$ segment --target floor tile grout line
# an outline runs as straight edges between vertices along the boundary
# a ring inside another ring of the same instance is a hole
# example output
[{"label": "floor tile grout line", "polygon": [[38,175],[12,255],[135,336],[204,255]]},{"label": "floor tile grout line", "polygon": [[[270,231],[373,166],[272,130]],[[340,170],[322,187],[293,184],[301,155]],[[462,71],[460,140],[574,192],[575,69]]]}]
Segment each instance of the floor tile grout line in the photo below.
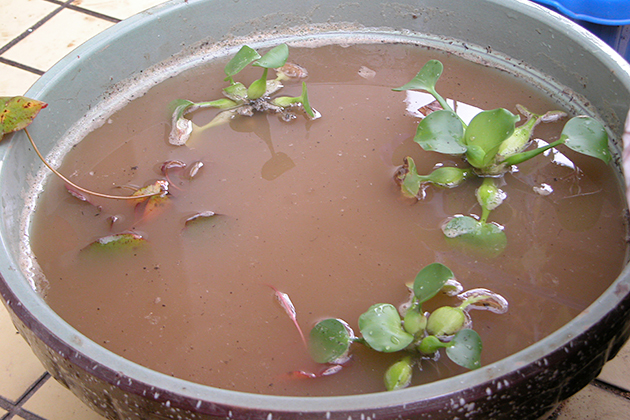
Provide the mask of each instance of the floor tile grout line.
[{"label": "floor tile grout line", "polygon": [[3,420],[11,420],[15,415],[19,415],[26,420],[40,420],[42,418],[31,413],[23,409],[22,406],[46,383],[50,378],[50,374],[46,371],[34,382],[31,385],[15,402],[13,402],[1,396],[0,397],[0,407],[8,411],[2,419]]},{"label": "floor tile grout line", "polygon": [[62,8],[66,8],[86,14],[95,17],[110,21],[114,23],[118,23],[122,20],[111,16],[75,5],[72,4],[73,0],[62,1],[58,0],[46,0],[44,1],[62,6]]},{"label": "floor tile grout line", "polygon": [[21,397],[17,399],[16,405],[22,405],[37,391],[46,383],[51,376],[48,372],[44,372],[31,386]]},{"label": "floor tile grout line", "polygon": [[113,23],[118,23],[122,20],[120,19],[91,10],[82,8],[78,6],[70,5],[69,4],[68,9],[69,9],[89,15],[98,18],[109,21]]},{"label": "floor tile grout line", "polygon": [[[11,412],[14,407],[16,405],[11,401],[2,396],[0,396],[0,408],[1,408],[10,412],[5,415],[6,417]],[[5,417],[0,418],[4,420]]]},{"label": "floor tile grout line", "polygon": [[[0,56],[4,53],[24,39],[64,9],[68,9],[114,23],[117,23],[121,21],[120,19],[70,4],[74,0],[68,0],[64,2],[53,0],[44,0],[57,5],[60,6],[16,37],[0,48]],[[44,74],[44,71],[4,58],[0,57],[0,63],[21,69],[40,76]]]},{"label": "floor tile grout line", "polygon": [[[13,415],[18,415],[20,416],[20,420],[48,420],[29,411],[22,409],[14,414]],[[8,416],[7,418],[2,420],[11,420]]]},{"label": "floor tile grout line", "polygon": [[33,25],[16,37],[0,48],[0,55],[4,53],[11,48],[28,36],[64,9],[66,7],[63,5],[60,6],[41,19]]},{"label": "floor tile grout line", "polygon": [[29,66],[23,64],[18,62],[1,57],[0,58],[0,63],[24,70],[31,73],[35,74],[39,76],[44,75],[45,71]]},{"label": "floor tile grout line", "polygon": [[595,379],[590,383],[600,389],[614,394],[620,397],[630,400],[630,391],[624,389],[615,385],[609,383],[601,379]]}]

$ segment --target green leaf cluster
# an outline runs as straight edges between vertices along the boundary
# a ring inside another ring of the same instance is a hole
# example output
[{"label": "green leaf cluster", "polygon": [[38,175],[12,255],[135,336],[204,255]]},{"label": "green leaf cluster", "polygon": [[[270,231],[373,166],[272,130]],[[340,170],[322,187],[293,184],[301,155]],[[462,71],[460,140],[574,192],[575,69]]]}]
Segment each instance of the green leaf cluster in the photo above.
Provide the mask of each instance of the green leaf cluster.
[{"label": "green leaf cluster", "polygon": [[506,196],[496,185],[496,180],[505,174],[512,167],[562,144],[577,152],[599,159],[606,163],[611,161],[607,132],[600,122],[590,117],[582,116],[572,118],[566,123],[558,141],[533,149],[529,149],[535,126],[542,122],[553,122],[567,116],[562,111],[550,111],[542,115],[534,114],[521,105],[517,105],[518,112],[526,117],[528,121],[517,127],[520,117],[503,108],[499,108],[480,112],[466,125],[436,90],[436,85],[443,71],[443,64],[437,60],[429,60],[412,80],[394,91],[418,90],[430,93],[443,108],[425,116],[418,125],[414,139],[424,150],[462,157],[469,166],[464,168],[440,166],[428,175],[418,175],[414,161],[408,156],[394,177],[405,197],[423,198],[425,185],[431,184],[438,187],[451,188],[458,186],[467,179],[475,177],[485,178],[476,195],[483,212],[479,220],[469,216],[452,217],[443,227],[444,235],[457,245],[482,251],[495,256],[501,253],[507,244],[507,240],[501,227],[487,222],[490,211],[499,206]]},{"label": "green leaf cluster", "polygon": [[[472,328],[468,310],[492,308],[496,313],[504,313],[507,309],[507,301],[499,295],[484,289],[478,289],[456,294],[463,302],[458,306],[442,306],[430,313],[423,311],[422,305],[443,291],[450,290],[449,283],[455,282],[455,276],[449,268],[437,262],[426,266],[417,274],[412,287],[412,296],[405,312],[401,315],[393,305],[386,303],[378,303],[373,305],[359,317],[358,324],[361,336],[356,338],[352,330],[344,320],[330,318],[321,321],[310,331],[309,348],[313,360],[319,363],[339,364],[348,359],[351,345],[357,343],[364,345],[376,351],[386,353],[401,353],[402,357],[387,369],[384,375],[384,383],[387,390],[393,390],[407,387],[411,382],[415,365],[420,364],[423,359],[434,358],[436,353],[443,349],[450,360],[463,367],[473,369],[480,367],[480,359],[482,348],[481,338]],[[456,286],[455,291],[462,290]]]},{"label": "green leaf cluster", "polygon": [[[313,119],[317,118],[318,114],[311,106],[309,102],[306,84],[302,81],[302,93],[296,97],[285,96],[271,97],[283,87],[281,81],[288,78],[285,72],[280,71],[287,62],[290,48],[285,44],[280,44],[270,50],[262,56],[255,50],[247,45],[243,46],[224,68],[226,76],[224,80],[230,84],[221,91],[226,98],[203,102],[195,102],[184,99],[177,99],[170,104],[172,123],[172,127],[169,137],[169,143],[176,145],[184,145],[190,138],[193,132],[200,132],[209,128],[228,122],[237,115],[251,115],[255,112],[266,112],[286,114],[294,109],[301,109],[308,118]],[[221,111],[207,124],[202,127],[195,126],[186,115],[203,108],[216,108]],[[233,79],[237,75],[249,65],[262,68],[262,75],[248,86]],[[268,73],[270,69],[276,69],[278,73],[276,79],[268,79]]]}]

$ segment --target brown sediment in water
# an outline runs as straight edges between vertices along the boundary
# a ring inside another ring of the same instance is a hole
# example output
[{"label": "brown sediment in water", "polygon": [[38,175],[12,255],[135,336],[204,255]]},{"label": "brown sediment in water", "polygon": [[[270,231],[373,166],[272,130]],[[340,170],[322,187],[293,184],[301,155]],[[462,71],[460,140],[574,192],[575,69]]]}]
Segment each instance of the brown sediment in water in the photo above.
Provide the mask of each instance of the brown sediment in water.
[{"label": "brown sediment in water", "polygon": [[[142,186],[162,177],[160,169],[165,160],[205,163],[193,180],[174,170],[168,174],[173,181],[168,210],[138,224],[132,204],[95,199],[101,209],[72,198],[58,180],[51,180],[38,203],[31,234],[31,247],[50,284],[46,302],[81,333],[114,352],[152,369],[199,383],[248,392],[285,395],[338,395],[382,391],[382,373],[397,356],[377,354],[354,345],[352,362],[338,374],[314,380],[292,380],[286,373],[297,370],[316,370],[291,321],[275,301],[271,285],[292,297],[302,329],[307,332],[320,318],[342,317],[356,330],[357,317],[375,302],[401,304],[407,297],[406,285],[424,265],[437,261],[449,266],[466,289],[485,287],[502,295],[511,303],[508,314],[473,313],[473,325],[484,341],[483,365],[523,349],[561,327],[589,305],[611,284],[623,267],[626,249],[623,199],[614,171],[596,160],[561,149],[565,155],[551,154],[520,165],[518,172],[505,176],[506,201],[491,214],[491,220],[505,226],[509,246],[500,258],[488,259],[463,254],[446,244],[439,225],[452,214],[479,214],[474,181],[453,190],[428,189],[426,199],[416,203],[401,198],[391,177],[406,155],[412,156],[423,174],[440,162],[463,165],[459,159],[423,151],[412,141],[418,119],[408,115],[405,93],[390,91],[412,78],[428,58],[439,58],[446,66],[437,88],[446,97],[484,109],[503,107],[513,110],[517,102],[538,113],[559,107],[535,89],[505,73],[473,64],[455,56],[408,45],[355,45],[291,50],[290,59],[308,70],[309,101],[324,117],[313,122],[299,118],[287,124],[274,116],[258,115],[205,131],[185,147],[172,147],[167,141],[170,125],[167,104],[178,97],[198,101],[220,98],[224,62],[197,68],[161,83],[117,113],[72,149],[60,169],[79,184],[104,192],[123,185]],[[148,240],[144,247],[121,255],[87,256],[81,250],[97,238],[112,234],[109,216],[118,216],[113,232],[133,230]],[[464,371],[444,358],[438,362],[426,361],[414,381],[415,385]],[[551,141],[558,138],[561,123],[538,126],[535,136]],[[185,227],[185,220],[207,210],[219,215],[209,223]],[[214,113],[202,110],[193,117],[198,126],[208,122]],[[299,96],[300,84],[287,84],[281,94]],[[259,76],[256,68],[242,75],[247,84]]]}]

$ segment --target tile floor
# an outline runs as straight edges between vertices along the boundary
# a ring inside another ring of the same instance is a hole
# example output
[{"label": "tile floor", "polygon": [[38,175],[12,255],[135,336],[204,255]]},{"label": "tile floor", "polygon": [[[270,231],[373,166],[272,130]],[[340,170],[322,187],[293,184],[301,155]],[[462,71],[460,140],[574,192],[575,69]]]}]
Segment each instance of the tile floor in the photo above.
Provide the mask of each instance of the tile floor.
[{"label": "tile floor", "polygon": [[[0,0],[0,96],[11,96],[22,95],[51,66],[77,46],[91,37],[121,20],[165,0]],[[0,305],[0,420],[18,419],[23,420],[97,420],[103,418],[88,409],[68,391],[51,378],[16,331],[11,322],[4,306]],[[569,400],[551,417],[555,420],[626,420],[630,418],[630,345],[627,345],[615,359],[607,364],[599,378],[586,388]]]}]

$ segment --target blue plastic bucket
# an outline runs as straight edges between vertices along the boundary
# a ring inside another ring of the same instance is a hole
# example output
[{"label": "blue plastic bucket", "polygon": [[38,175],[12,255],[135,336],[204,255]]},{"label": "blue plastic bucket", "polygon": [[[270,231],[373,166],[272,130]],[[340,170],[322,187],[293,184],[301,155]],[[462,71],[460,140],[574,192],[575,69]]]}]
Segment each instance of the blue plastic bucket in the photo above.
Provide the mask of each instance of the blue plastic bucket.
[{"label": "blue plastic bucket", "polygon": [[545,6],[571,19],[596,35],[610,46],[628,61],[630,61],[630,0],[535,0],[535,2]]}]

